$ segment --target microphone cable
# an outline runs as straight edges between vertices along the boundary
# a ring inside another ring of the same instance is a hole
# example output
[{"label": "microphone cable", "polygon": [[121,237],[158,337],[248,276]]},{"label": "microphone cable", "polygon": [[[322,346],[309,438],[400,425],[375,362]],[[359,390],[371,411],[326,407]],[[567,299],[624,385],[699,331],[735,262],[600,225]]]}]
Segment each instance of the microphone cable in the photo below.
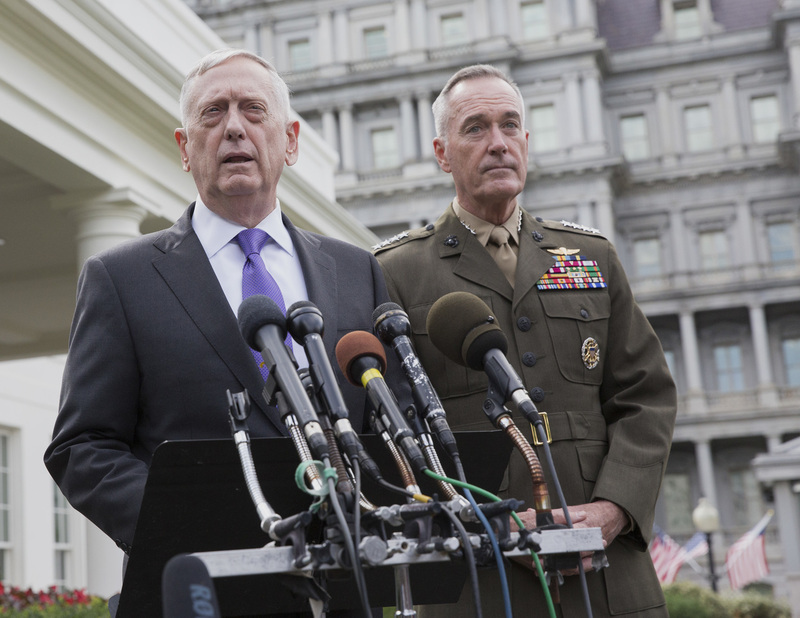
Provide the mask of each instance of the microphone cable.
[{"label": "microphone cable", "polygon": [[[547,586],[545,574],[537,554],[531,549],[531,554],[544,594],[548,608],[548,612],[551,618],[556,618],[555,610],[550,592]],[[467,491],[472,491],[496,502],[502,501],[499,497],[486,490],[463,481],[445,477],[441,479]],[[525,529],[525,526],[518,514],[512,511],[511,516],[520,529]],[[435,476],[435,473],[431,471],[426,471],[427,476]]]}]

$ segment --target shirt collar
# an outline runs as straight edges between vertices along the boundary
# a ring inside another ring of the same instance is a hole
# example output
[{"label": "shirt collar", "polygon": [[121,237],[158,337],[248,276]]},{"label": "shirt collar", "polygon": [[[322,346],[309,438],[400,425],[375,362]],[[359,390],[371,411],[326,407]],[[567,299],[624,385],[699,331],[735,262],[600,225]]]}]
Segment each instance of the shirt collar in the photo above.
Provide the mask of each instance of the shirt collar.
[{"label": "shirt collar", "polygon": [[[202,201],[197,195],[192,221],[193,228],[206,252],[207,256],[211,258],[230,242],[234,241],[237,234],[246,228],[230,221],[213,212]],[[288,230],[284,224],[281,214],[280,202],[276,198],[276,207],[256,227],[267,232],[279,247],[292,256],[294,255],[294,247]]]},{"label": "shirt collar", "polygon": [[[467,211],[461,206],[456,196],[453,200],[452,207],[454,212],[461,222],[469,231],[475,235],[477,240],[485,247],[488,243],[491,232],[494,229],[495,225],[482,219]],[[517,203],[509,218],[500,225],[508,230],[515,244],[519,245],[519,232],[521,228],[521,210],[519,204]]]}]

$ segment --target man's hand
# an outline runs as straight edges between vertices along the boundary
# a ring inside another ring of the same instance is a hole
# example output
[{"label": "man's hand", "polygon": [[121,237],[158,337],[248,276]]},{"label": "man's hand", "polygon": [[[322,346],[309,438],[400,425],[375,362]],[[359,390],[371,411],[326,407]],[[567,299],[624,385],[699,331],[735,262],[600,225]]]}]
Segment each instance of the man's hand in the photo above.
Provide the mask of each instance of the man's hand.
[{"label": "man's hand", "polygon": [[[604,549],[619,535],[622,530],[628,528],[631,523],[628,516],[623,509],[614,503],[606,500],[600,500],[590,503],[568,507],[573,526],[575,529],[581,528],[600,527],[602,535]],[[592,552],[583,552],[581,555],[585,572],[592,571],[591,560]],[[552,512],[555,524],[566,524],[566,519],[562,509],[554,509]],[[573,575],[578,573],[578,569],[562,572],[563,575]]]}]

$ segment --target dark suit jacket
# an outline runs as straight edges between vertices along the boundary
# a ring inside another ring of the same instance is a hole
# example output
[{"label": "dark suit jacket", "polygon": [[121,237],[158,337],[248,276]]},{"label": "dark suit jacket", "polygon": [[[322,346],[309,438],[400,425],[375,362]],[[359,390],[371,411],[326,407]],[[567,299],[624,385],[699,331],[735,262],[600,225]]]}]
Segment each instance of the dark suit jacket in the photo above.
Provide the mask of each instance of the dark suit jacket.
[{"label": "dark suit jacket", "polygon": [[[226,389],[237,392],[247,388],[256,405],[248,420],[252,437],[281,435],[286,432],[277,412],[260,397],[263,381],[214,272],[191,225],[192,204],[172,228],[138,238],[88,259],[81,273],[58,414],[51,443],[44,456],[46,466],[69,501],[127,552],[132,542],[151,457],[158,444],[167,439],[203,439],[231,437],[227,417]],[[372,309],[388,300],[381,272],[372,254],[348,244],[296,228],[284,217],[299,256],[310,300],[320,308],[325,323],[324,342],[333,362],[356,431],[363,431],[366,400],[363,389],[350,385],[339,372],[333,355],[336,343],[345,333],[355,330],[372,331]]]},{"label": "dark suit jacket", "polygon": [[[487,375],[450,362],[430,342],[425,322],[432,303],[451,291],[468,291],[478,296],[491,307],[509,341],[508,357],[541,410],[548,413],[553,434],[552,453],[561,486],[570,506],[607,498],[624,508],[633,518],[636,530],[615,540],[607,550],[610,568],[588,576],[595,616],[624,615],[650,616],[665,615],[664,600],[646,546],[651,532],[655,506],[670,447],[676,411],[676,393],[658,339],[636,303],[613,246],[600,235],[523,213],[515,287],[511,287],[487,251],[448,208],[435,224],[399,237],[376,251],[392,299],[403,306],[410,317],[415,347],[446,409],[451,427],[462,430],[492,427],[481,409],[487,390]],[[579,249],[586,260],[595,260],[609,287],[596,289],[538,290],[535,283],[556,263],[548,249]],[[533,573],[513,564],[509,578],[515,615],[534,615],[545,610],[539,583]],[[533,506],[532,484],[523,458],[515,453],[508,468],[508,494]],[[571,577],[561,592],[564,616],[585,616],[576,577]],[[501,608],[496,572],[486,572],[481,589],[485,607]],[[461,616],[469,611],[460,607],[433,606],[424,610],[424,616]],[[583,361],[582,347],[589,337],[598,343],[599,355],[596,367]],[[554,508],[559,506],[548,468],[544,466]],[[530,427],[515,413],[515,421],[530,440]],[[537,448],[543,466],[546,459]]]}]

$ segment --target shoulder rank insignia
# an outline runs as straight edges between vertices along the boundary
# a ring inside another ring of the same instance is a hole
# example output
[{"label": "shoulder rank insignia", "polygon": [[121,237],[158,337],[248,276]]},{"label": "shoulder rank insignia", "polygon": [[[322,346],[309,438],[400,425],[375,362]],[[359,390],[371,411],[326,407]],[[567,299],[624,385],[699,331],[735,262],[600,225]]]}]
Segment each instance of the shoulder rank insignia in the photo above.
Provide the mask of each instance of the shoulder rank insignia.
[{"label": "shoulder rank insignia", "polygon": [[[558,253],[553,256],[555,263],[536,283],[538,290],[558,290],[577,289],[606,288],[607,285],[602,274],[599,270],[596,260],[589,260],[582,256],[575,253],[564,254]],[[556,250],[549,250],[553,253],[565,248],[560,248]],[[565,253],[574,251],[565,249]]]},{"label": "shoulder rank insignia", "polygon": [[377,250],[385,247],[397,241],[409,236],[409,232],[407,230],[388,239],[386,239],[377,244],[372,247],[372,252]]},{"label": "shoulder rank insignia", "polygon": [[560,222],[564,227],[568,227],[590,233],[595,234],[601,234],[599,229],[586,226],[576,223],[567,221],[562,219]]}]

